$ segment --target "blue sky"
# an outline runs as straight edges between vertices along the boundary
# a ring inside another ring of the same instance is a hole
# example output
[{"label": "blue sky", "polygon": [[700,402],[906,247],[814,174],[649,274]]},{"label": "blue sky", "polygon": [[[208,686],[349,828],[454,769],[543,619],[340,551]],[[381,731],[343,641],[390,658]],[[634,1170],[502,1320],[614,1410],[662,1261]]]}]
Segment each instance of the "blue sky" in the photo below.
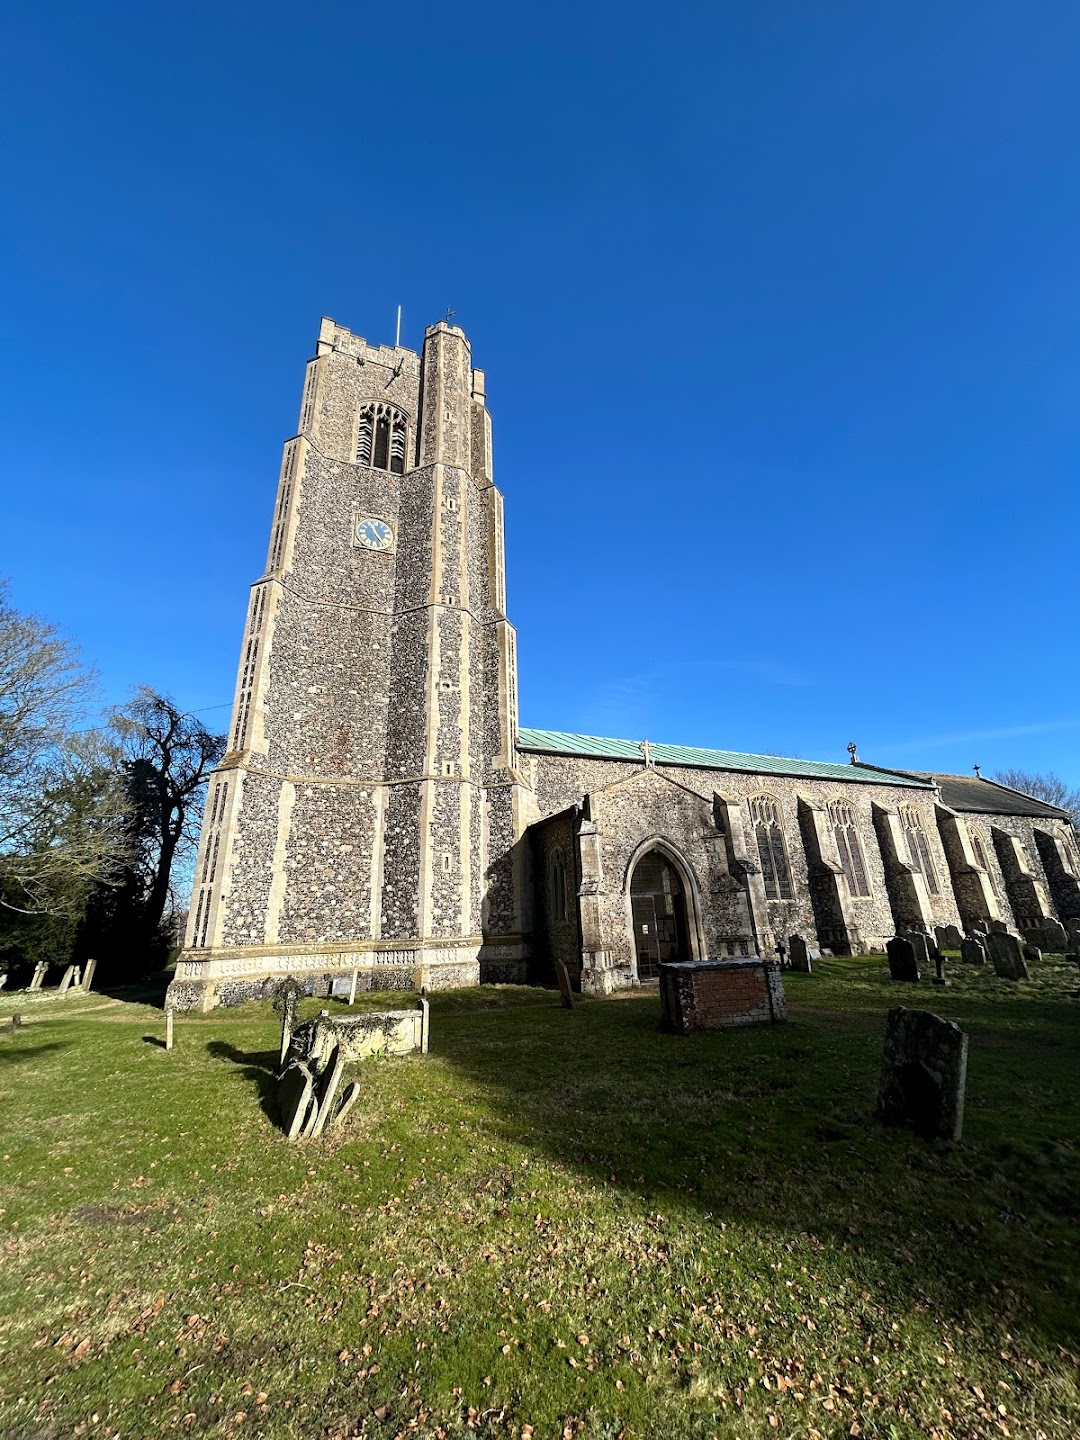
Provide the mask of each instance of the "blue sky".
[{"label": "blue sky", "polygon": [[473,6],[45,4],[9,16],[0,61],[5,164],[0,224],[7,452],[0,561],[17,603],[59,621],[99,671],[107,700],[146,681],[226,726],[248,585],[262,569],[282,442],[295,428],[302,372],[324,313],[375,341],[390,341],[398,303],[407,344],[452,305],[488,378],[498,483],[507,497],[508,606],[518,630],[522,724],[843,761],[849,739],[872,762],[948,770],[1051,769],[1080,783],[1080,673],[1076,653],[1080,430],[1080,10],[1071,3],[831,3]]}]

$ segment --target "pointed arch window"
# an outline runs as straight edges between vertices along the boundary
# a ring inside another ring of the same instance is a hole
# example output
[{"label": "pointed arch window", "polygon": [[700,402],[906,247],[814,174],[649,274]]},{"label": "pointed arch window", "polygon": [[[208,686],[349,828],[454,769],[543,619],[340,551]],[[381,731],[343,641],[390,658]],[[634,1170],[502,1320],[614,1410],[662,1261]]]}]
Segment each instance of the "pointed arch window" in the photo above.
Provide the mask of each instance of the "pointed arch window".
[{"label": "pointed arch window", "polygon": [[370,403],[361,408],[358,424],[356,454],[357,464],[401,474],[405,471],[408,426],[407,417],[394,407],[380,403]]},{"label": "pointed arch window", "polygon": [[981,835],[972,828],[970,834],[973,852],[976,862],[987,874],[991,887],[992,892],[997,896],[997,886],[993,871],[988,862],[987,852]]},{"label": "pointed arch window", "polygon": [[551,919],[556,923],[564,922],[567,917],[567,898],[565,860],[561,849],[555,849],[551,855],[549,865],[549,900]]},{"label": "pointed arch window", "polygon": [[923,876],[929,893],[937,895],[941,892],[938,878],[922,823],[921,815],[914,807],[906,806],[900,809],[901,824],[904,831],[910,860],[913,865]]},{"label": "pointed arch window", "polygon": [[766,898],[770,900],[789,900],[793,898],[793,891],[790,866],[777,801],[774,797],[764,794],[749,798],[748,803],[756,840]]},{"label": "pointed arch window", "polygon": [[866,866],[853,807],[847,801],[832,801],[827,808],[834,830],[834,834],[849,893],[855,897],[869,897],[871,893]]}]

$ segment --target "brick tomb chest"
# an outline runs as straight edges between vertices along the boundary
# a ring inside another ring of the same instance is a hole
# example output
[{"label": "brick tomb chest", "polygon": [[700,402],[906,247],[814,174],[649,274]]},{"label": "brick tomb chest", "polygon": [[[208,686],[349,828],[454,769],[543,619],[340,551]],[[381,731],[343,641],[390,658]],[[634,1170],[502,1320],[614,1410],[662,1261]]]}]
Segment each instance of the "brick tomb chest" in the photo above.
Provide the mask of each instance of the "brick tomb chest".
[{"label": "brick tomb chest", "polygon": [[660,968],[660,988],[664,1028],[679,1034],[699,1029],[776,1022],[786,1018],[784,993],[778,960],[749,957],[689,962],[661,963]]}]

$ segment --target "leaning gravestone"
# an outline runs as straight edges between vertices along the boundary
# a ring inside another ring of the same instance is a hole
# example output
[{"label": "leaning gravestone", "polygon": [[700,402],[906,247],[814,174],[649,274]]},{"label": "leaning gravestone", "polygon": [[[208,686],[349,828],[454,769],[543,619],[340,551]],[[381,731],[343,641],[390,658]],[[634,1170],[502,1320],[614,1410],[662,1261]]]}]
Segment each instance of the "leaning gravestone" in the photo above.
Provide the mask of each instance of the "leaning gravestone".
[{"label": "leaning gravestone", "polygon": [[335,1049],[323,1073],[320,1085],[316,1093],[316,1114],[310,1133],[315,1136],[320,1135],[324,1130],[337,1102],[338,1091],[343,1075],[345,1063],[340,1044]]},{"label": "leaning gravestone", "polygon": [[358,1081],[353,1081],[345,1087],[338,1107],[331,1120],[331,1125],[336,1126],[342,1122],[359,1097],[361,1088]]},{"label": "leaning gravestone", "polygon": [[930,964],[937,947],[933,944],[932,937],[928,936],[926,932],[914,930],[905,932],[900,937],[909,941],[914,948],[917,967],[921,972],[927,969]]},{"label": "leaning gravestone", "polygon": [[91,989],[96,968],[97,960],[92,958],[87,960],[82,980],[82,984],[84,991],[89,992]]},{"label": "leaning gravestone", "polygon": [[569,975],[565,964],[560,960],[556,960],[554,966],[560,990],[563,1007],[569,1010],[574,1009],[574,997]]},{"label": "leaning gravestone", "polygon": [[1022,953],[1025,960],[1034,963],[1042,962],[1043,953],[1037,944],[1030,943],[1022,945]]},{"label": "leaning gravestone", "polygon": [[962,943],[962,936],[957,926],[952,924],[935,927],[935,938],[940,949],[959,950]]},{"label": "leaning gravestone", "polygon": [[288,1138],[293,1139],[304,1129],[312,1104],[313,1080],[311,1072],[305,1064],[299,1063],[288,1066],[278,1085],[278,1104],[283,1128]]},{"label": "leaning gravestone", "polygon": [[69,965],[66,969],[60,983],[58,993],[61,995],[65,994],[72,985],[75,971],[74,965]]},{"label": "leaning gravestone", "polygon": [[39,962],[36,967],[28,989],[32,991],[36,991],[42,988],[43,982],[49,968],[47,964],[43,962]]},{"label": "leaning gravestone", "polygon": [[1029,978],[1019,939],[1007,931],[994,931],[990,933],[988,946],[990,956],[996,974],[1000,977],[1016,980]]},{"label": "leaning gravestone", "polygon": [[900,981],[917,982],[921,978],[916,956],[916,950],[909,937],[896,936],[888,941],[886,947],[890,970],[891,978]]},{"label": "leaning gravestone", "polygon": [[6,986],[8,979],[8,972],[4,971],[0,976],[0,989],[2,989]]},{"label": "leaning gravestone", "polygon": [[888,1012],[877,1106],[878,1115],[887,1124],[909,1125],[922,1137],[959,1140],[962,1133],[968,1041],[967,1036],[957,1025],[929,1012],[897,1007]]},{"label": "leaning gravestone", "polygon": [[961,945],[961,958],[964,963],[982,965],[986,963],[986,947],[982,938],[975,935],[970,935],[963,938]]},{"label": "leaning gravestone", "polygon": [[812,964],[809,947],[801,935],[793,934],[788,939],[790,969],[806,974],[812,973]]},{"label": "leaning gravestone", "polygon": [[988,923],[990,933],[1006,933],[1008,929],[1006,922],[998,919],[990,919]]}]

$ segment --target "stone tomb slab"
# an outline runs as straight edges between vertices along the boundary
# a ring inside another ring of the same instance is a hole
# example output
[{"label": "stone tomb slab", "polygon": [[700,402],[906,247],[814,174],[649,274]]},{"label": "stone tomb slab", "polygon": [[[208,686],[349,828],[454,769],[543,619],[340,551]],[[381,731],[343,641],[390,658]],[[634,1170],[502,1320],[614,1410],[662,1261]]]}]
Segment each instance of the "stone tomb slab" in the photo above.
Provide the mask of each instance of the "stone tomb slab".
[{"label": "stone tomb slab", "polygon": [[898,936],[889,940],[886,946],[891,978],[896,981],[917,982],[922,978],[917,959],[916,947],[908,936]]},{"label": "stone tomb slab", "polygon": [[755,956],[690,962],[662,962],[660,966],[660,990],[664,1029],[681,1034],[704,1028],[719,1028],[782,1021],[786,1018],[785,1000],[779,961]]},{"label": "stone tomb slab", "polygon": [[956,1024],[934,1014],[900,1006],[889,1011],[886,1022],[882,1069],[877,1102],[877,1114],[887,1124],[910,1126],[919,1136],[957,1141],[961,1138],[966,1084],[968,1037]]},{"label": "stone tomb slab", "polygon": [[1014,980],[1028,979],[1029,975],[1022,951],[1020,939],[1007,931],[992,931],[988,938],[988,949],[995,972],[999,977]]}]

